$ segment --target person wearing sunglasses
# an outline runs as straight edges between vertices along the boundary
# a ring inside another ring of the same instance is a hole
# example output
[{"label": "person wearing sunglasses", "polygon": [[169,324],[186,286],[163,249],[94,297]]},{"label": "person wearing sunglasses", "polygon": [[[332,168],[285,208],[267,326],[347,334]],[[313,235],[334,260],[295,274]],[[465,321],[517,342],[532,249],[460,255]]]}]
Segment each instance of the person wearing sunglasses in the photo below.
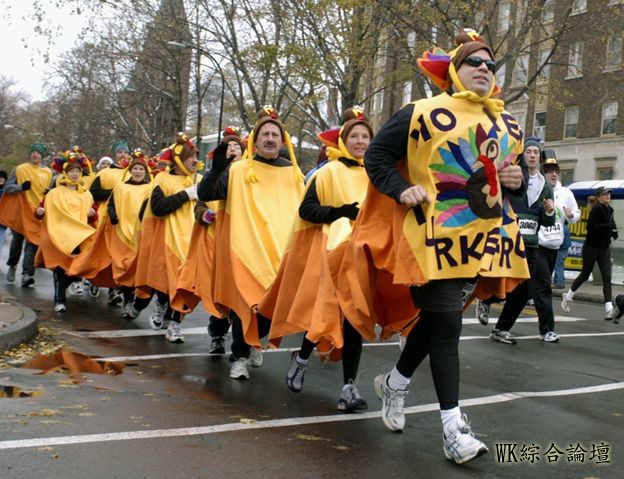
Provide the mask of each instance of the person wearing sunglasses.
[{"label": "person wearing sunglasses", "polygon": [[[385,335],[392,329],[408,336],[395,368],[388,373],[378,375],[374,381],[375,392],[382,401],[382,419],[387,428],[400,432],[405,426],[404,404],[411,376],[428,355],[441,413],[444,455],[455,463],[465,463],[487,452],[487,446],[475,437],[465,415],[459,409],[459,341],[462,324],[462,288],[467,281],[476,284],[475,294],[486,296],[486,292],[502,297],[529,276],[515,215],[503,198],[510,193],[523,194],[523,176],[517,157],[523,150],[523,135],[517,121],[505,110],[503,102],[495,98],[500,91],[495,82],[494,54],[487,42],[473,30],[464,29],[455,38],[457,47],[448,53],[438,47],[424,53],[418,61],[419,68],[443,93],[405,105],[383,126],[366,151],[364,164],[372,185],[361,208],[349,247],[343,259],[337,284],[337,295],[345,315],[367,340],[374,339],[374,322],[382,327]],[[409,322],[411,311],[400,306],[405,296],[419,311],[418,320]]]}]

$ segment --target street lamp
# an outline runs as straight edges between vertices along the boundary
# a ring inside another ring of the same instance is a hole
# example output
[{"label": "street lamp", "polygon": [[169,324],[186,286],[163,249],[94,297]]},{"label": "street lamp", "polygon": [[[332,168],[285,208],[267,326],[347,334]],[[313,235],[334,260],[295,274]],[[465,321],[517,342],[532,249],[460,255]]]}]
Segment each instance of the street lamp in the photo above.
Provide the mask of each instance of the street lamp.
[{"label": "street lamp", "polygon": [[219,142],[221,138],[224,104],[225,87],[224,74],[220,66],[211,53],[196,45],[172,41],[165,42],[170,46],[178,48],[188,48],[196,51],[196,65],[197,63],[196,78],[197,106],[197,141],[201,144],[201,131],[202,103],[200,69],[200,61],[202,53],[211,61],[216,69],[218,70],[221,77],[221,93],[218,124],[218,133],[217,142]]}]

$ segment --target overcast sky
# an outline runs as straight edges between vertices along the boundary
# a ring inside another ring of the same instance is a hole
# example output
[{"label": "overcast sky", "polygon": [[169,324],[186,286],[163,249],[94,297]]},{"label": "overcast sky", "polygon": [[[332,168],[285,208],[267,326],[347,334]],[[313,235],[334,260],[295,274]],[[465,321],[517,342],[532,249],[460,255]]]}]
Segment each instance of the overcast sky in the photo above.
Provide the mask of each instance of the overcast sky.
[{"label": "overcast sky", "polygon": [[[12,77],[17,83],[16,88],[22,89],[30,95],[34,101],[45,98],[42,90],[45,75],[60,53],[70,49],[76,41],[77,35],[86,21],[85,16],[70,15],[69,9],[59,9],[46,6],[46,25],[50,26],[57,33],[52,44],[46,39],[34,34],[35,21],[23,18],[33,11],[32,0],[0,0],[0,12],[2,12],[2,25],[0,29],[0,47],[3,53],[3,60],[0,66],[0,75]],[[36,54],[37,50],[47,50],[51,53],[49,65],[45,63],[42,55]]]}]

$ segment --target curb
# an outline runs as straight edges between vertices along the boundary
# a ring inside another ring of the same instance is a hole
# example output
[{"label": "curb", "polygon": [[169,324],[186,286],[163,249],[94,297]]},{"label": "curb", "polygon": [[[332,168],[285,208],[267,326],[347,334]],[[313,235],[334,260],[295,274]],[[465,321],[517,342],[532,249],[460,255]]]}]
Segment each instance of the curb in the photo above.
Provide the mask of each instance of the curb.
[{"label": "curb", "polygon": [[9,304],[13,307],[19,310],[21,314],[21,318],[12,325],[0,330],[0,353],[10,349],[30,340],[38,333],[37,322],[37,317],[34,311],[17,302],[10,301],[14,298],[4,297],[5,302]]}]

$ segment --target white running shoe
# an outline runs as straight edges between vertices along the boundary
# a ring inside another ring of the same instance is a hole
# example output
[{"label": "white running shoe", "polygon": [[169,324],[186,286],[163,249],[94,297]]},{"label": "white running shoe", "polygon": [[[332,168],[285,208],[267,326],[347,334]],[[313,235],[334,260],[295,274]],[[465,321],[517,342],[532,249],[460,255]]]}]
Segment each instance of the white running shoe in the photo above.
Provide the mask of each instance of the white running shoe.
[{"label": "white running shoe", "polygon": [[612,320],[613,318],[614,311],[613,304],[612,302],[609,302],[605,303],[605,315],[604,319],[607,320]]},{"label": "white running shoe", "polygon": [[137,310],[134,306],[133,302],[129,302],[124,305],[122,316],[122,317],[126,319],[131,320],[135,319],[140,315],[140,311]]},{"label": "white running shoe", "polygon": [[13,283],[15,281],[16,275],[16,266],[9,266],[7,273],[6,278],[9,283]]},{"label": "white running shoe", "polygon": [[263,358],[261,349],[258,349],[254,347],[252,347],[250,351],[250,354],[248,360],[249,364],[253,367],[259,368],[258,367],[262,366],[263,362]]},{"label": "white running shoe", "polygon": [[382,402],[382,409],[381,413],[382,419],[387,428],[393,431],[402,431],[405,425],[404,404],[405,398],[408,394],[408,390],[396,390],[389,387],[387,383],[389,377],[389,373],[379,375],[374,378],[374,389],[377,396]]},{"label": "white running shoe", "polygon": [[482,301],[477,299],[476,310],[477,317],[479,321],[482,325],[488,325],[489,321],[490,305]]},{"label": "white running shoe", "polygon": [[447,434],[443,434],[443,448],[446,458],[452,460],[458,464],[462,464],[482,455],[488,452],[487,446],[479,440],[475,438],[467,419],[466,414],[461,414],[463,415],[450,426]]},{"label": "white running shoe", "polygon": [[66,312],[66,308],[65,304],[59,303],[54,306],[54,311],[57,312]]},{"label": "white running shoe", "polygon": [[286,383],[289,389],[294,392],[299,392],[303,389],[305,370],[308,362],[300,362],[297,352],[293,352],[291,359],[291,363],[286,375]]},{"label": "white running shoe", "polygon": [[551,331],[547,331],[544,335],[540,335],[540,338],[545,342],[553,343],[558,342],[559,342],[559,336],[555,333]]},{"label": "white running shoe", "polygon": [[355,384],[351,380],[347,385],[343,386],[339,400],[338,399],[337,409],[342,412],[347,413],[351,413],[363,411],[367,409],[368,405],[365,399],[360,394]]},{"label": "white running shoe", "polygon": [[233,379],[249,379],[250,375],[247,366],[247,358],[239,358],[231,363],[229,376]]},{"label": "white running shoe", "polygon": [[77,281],[79,282],[74,282],[70,284],[69,288],[68,288],[70,293],[78,296],[83,294],[84,293],[84,289],[81,281]]},{"label": "white running shoe", "polygon": [[158,330],[163,328],[164,322],[164,317],[167,307],[166,305],[163,305],[156,301],[156,304],[152,313],[149,318],[149,323],[151,328]]},{"label": "white running shoe", "polygon": [[169,325],[165,334],[165,339],[170,342],[175,343],[184,343],[184,337],[181,331],[180,324],[176,322],[172,321]]}]

